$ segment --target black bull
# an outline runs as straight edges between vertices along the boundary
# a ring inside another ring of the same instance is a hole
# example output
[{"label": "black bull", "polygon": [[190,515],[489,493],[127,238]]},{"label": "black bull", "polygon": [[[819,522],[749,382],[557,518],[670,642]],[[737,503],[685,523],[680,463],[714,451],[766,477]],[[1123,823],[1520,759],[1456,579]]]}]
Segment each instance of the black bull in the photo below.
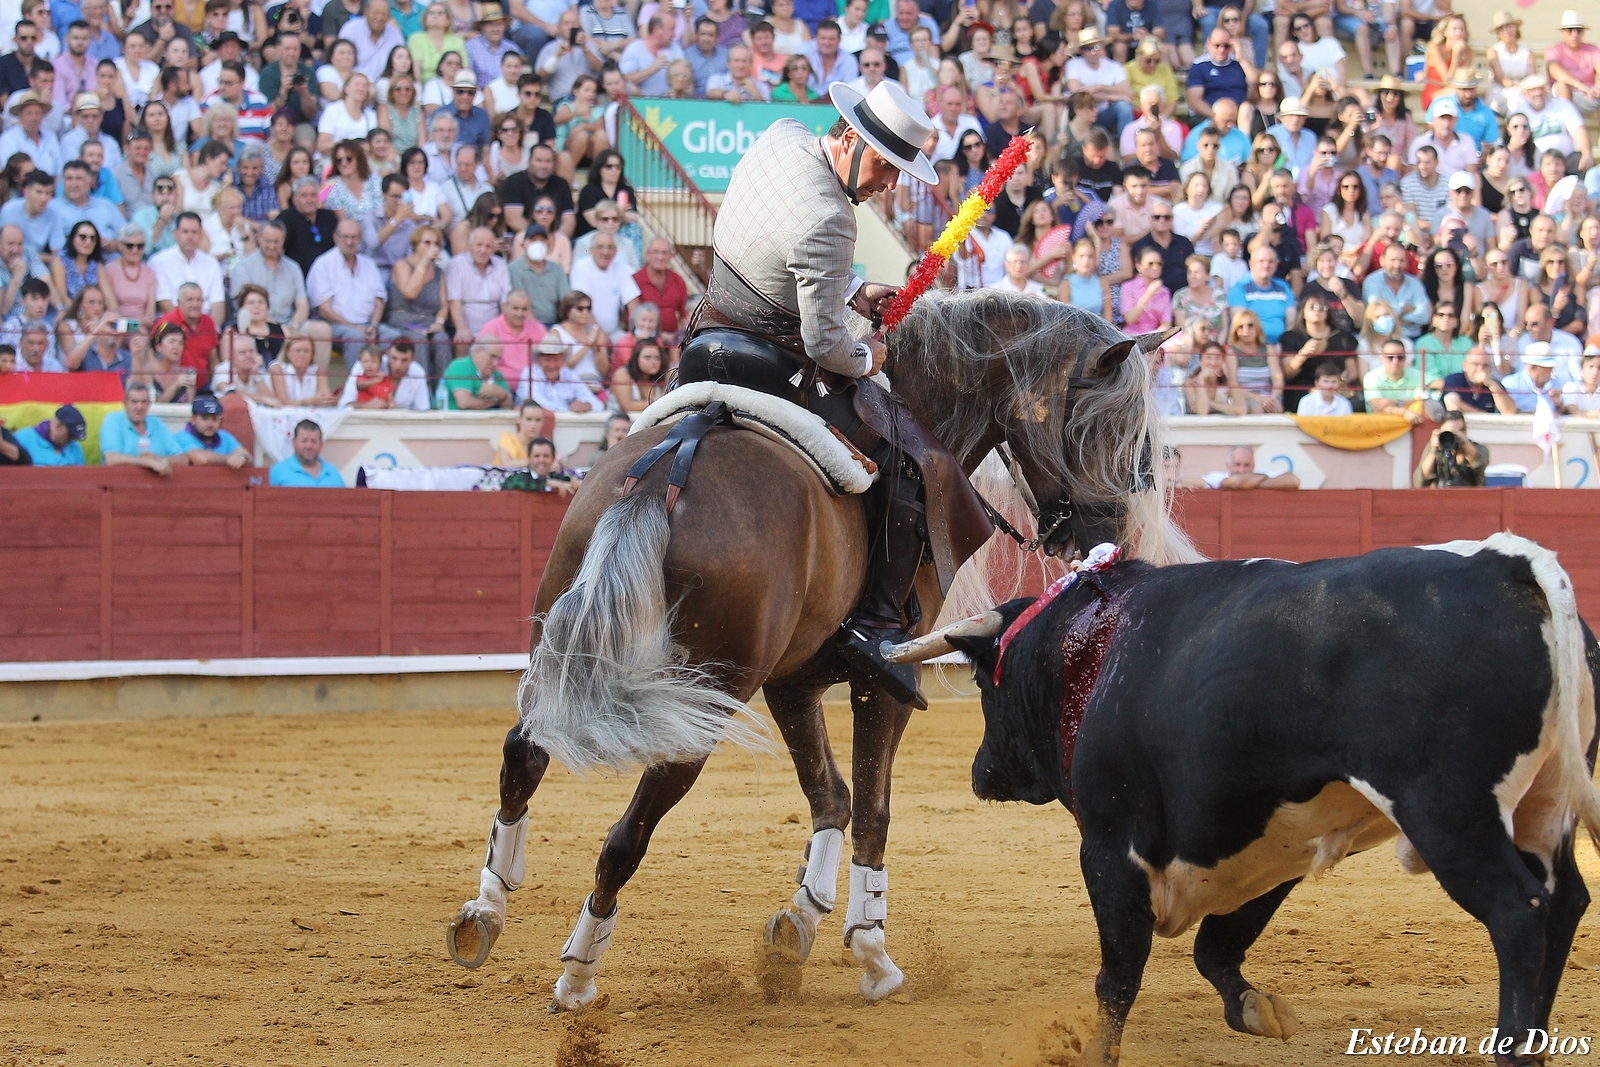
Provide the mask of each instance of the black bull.
[{"label": "black bull", "polygon": [[1080,822],[1082,867],[1101,942],[1099,1057],[1113,1062],[1155,933],[1174,937],[1198,920],[1195,964],[1222,996],[1227,1024],[1243,1032],[1287,1038],[1298,1024],[1284,1001],[1255,989],[1240,973],[1246,952],[1299,880],[1399,834],[1397,856],[1409,872],[1432,870],[1448,895],[1488,929],[1500,968],[1499,1034],[1517,1036],[1496,1062],[1518,1065],[1529,1028],[1545,1029],[1577,924],[1590,901],[1574,857],[1574,815],[1595,834],[1600,812],[1594,784],[1596,643],[1578,615],[1570,581],[1550,553],[1517,537],[1423,549],[1395,549],[1302,565],[1266,560],[1155,568],[1133,562],[1084,576],[1011,637],[996,685],[999,636],[1031,602],[1014,600],[983,620],[958,625],[945,644],[968,653],[979,681],[987,730],[973,767],[974,792],[987,799],[1064,803]]}]

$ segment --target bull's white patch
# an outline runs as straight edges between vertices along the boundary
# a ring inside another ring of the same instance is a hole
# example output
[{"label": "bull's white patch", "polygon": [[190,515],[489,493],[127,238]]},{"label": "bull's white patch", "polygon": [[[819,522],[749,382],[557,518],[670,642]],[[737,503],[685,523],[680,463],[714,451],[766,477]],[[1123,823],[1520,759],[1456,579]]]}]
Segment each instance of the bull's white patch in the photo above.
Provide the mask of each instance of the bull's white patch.
[{"label": "bull's white patch", "polygon": [[1226,914],[1290,879],[1321,874],[1352,852],[1365,850],[1393,837],[1398,832],[1390,817],[1357,789],[1343,782],[1331,782],[1308,802],[1282,804],[1273,815],[1262,835],[1245,848],[1208,869],[1179,859],[1158,870],[1129,848],[1129,857],[1149,877],[1156,934],[1175,938],[1208,914]]}]

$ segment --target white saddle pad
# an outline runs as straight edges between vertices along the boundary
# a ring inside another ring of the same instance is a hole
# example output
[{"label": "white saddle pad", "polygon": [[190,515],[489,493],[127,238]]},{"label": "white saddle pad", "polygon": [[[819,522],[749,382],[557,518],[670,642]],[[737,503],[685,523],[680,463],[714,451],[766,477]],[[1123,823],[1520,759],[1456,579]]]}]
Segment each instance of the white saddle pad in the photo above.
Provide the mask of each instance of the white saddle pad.
[{"label": "white saddle pad", "polygon": [[715,382],[697,382],[673,389],[651,404],[634,422],[633,431],[669,423],[718,400],[728,405],[735,423],[794,449],[813,468],[833,495],[861,494],[877,480],[877,472],[869,473],[851,449],[836,437],[822,418],[796,405],[754,390]]}]

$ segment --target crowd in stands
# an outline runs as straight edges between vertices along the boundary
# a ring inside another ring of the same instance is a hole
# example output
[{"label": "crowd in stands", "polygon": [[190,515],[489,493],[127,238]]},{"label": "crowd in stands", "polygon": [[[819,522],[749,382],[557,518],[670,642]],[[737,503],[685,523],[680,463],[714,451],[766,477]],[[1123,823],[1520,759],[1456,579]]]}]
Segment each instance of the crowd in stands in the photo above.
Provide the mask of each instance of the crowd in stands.
[{"label": "crowd in stands", "polygon": [[[436,2],[413,0],[26,0],[0,34],[0,372],[117,371],[134,399],[193,405],[192,446],[164,452],[142,431],[133,439],[145,461],[234,461],[206,424],[211,399],[233,393],[265,406],[638,412],[665,388],[691,302],[670,241],[648,236],[617,145],[620,106],[631,96],[825,103],[831,86],[897,80],[929,110],[937,185],[906,180],[879,205],[914,249],[926,249],[1013,136],[1031,138],[1030,156],[951,263],[944,285],[1007,288],[1076,304],[1137,333],[1180,327],[1155,368],[1158,399],[1169,414],[1397,412],[1418,423],[1429,396],[1451,411],[1531,412],[1544,396],[1563,413],[1600,414],[1600,276],[1600,178],[1586,121],[1600,106],[1600,54],[1579,11],[1564,13],[1558,44],[1534,51],[1513,14],[1497,12],[1482,54],[1448,0],[1276,0],[1274,6],[1158,0],[767,0]],[[23,429],[1,449],[71,456],[82,416]]]},{"label": "crowd in stands", "polygon": [[641,61],[671,45],[660,28],[673,14],[543,0],[513,6],[468,2],[161,0],[26,0],[0,31],[0,373],[111,371],[122,375],[130,397],[191,404],[235,393],[266,407],[505,409],[530,400],[550,411],[640,410],[663,391],[691,299],[670,241],[647,238],[616,142],[617,104],[633,92],[667,92],[667,62]]},{"label": "crowd in stands", "polygon": [[[904,180],[883,209],[913,248],[926,249],[1014,136],[1030,138],[1031,154],[947,268],[946,285],[992,287],[1070,302],[1138,334],[1179,327],[1155,370],[1157,395],[1168,414],[1397,412],[1420,425],[1425,398],[1441,399],[1446,410],[1530,413],[1543,395],[1559,413],[1600,415],[1600,327],[1600,178],[1586,121],[1600,106],[1600,54],[1579,11],[1562,15],[1559,44],[1537,51],[1521,41],[1521,20],[1504,11],[1478,32],[1496,42],[1480,54],[1448,0],[1279,0],[1266,16],[1247,3],[1188,4],[1162,0],[977,1],[972,6],[893,0],[882,48],[867,42],[855,58],[864,86],[895,76],[925,104],[936,129],[924,145],[941,179],[934,187]],[[835,34],[822,21],[806,54],[828,56]]]}]

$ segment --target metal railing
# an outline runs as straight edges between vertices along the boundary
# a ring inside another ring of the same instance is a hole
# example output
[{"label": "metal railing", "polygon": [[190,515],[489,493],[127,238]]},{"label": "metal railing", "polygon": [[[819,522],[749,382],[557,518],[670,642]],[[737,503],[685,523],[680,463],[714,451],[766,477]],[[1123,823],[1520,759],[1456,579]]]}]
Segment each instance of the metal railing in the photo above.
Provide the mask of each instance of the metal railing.
[{"label": "metal railing", "polygon": [[618,118],[618,150],[624,157],[630,182],[639,195],[639,211],[653,232],[673,240],[681,269],[699,279],[703,287],[710,279],[712,240],[717,209],[673,156],[630,100],[623,100]]}]

